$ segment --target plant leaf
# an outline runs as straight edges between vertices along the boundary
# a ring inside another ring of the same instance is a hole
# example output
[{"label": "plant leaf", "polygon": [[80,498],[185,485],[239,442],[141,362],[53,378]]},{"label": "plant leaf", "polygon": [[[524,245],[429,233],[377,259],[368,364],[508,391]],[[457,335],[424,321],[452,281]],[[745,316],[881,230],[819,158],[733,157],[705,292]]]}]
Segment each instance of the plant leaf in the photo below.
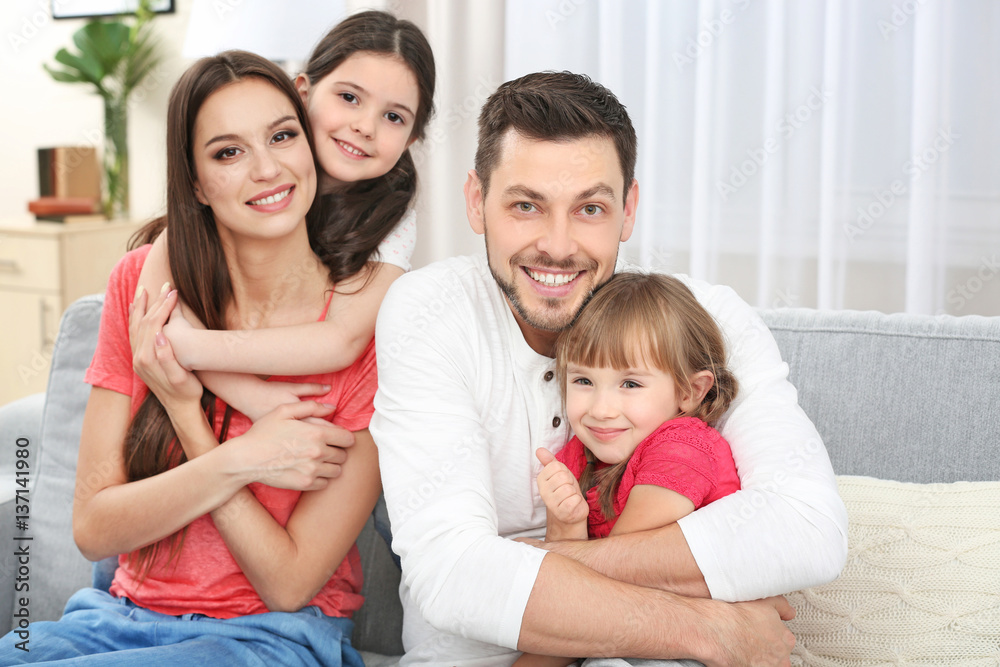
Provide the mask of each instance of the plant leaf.
[{"label": "plant leaf", "polygon": [[101,87],[101,82],[105,74],[100,68],[98,64],[91,59],[83,58],[69,52],[64,48],[58,51],[55,56],[55,60],[68,68],[67,71],[71,73],[75,71],[80,76],[81,80],[91,83],[98,87]]},{"label": "plant leaf", "polygon": [[149,74],[162,62],[162,55],[159,42],[149,30],[144,29],[137,32],[136,39],[125,62],[125,72],[123,85],[125,94],[129,94],[144,81]]},{"label": "plant leaf", "polygon": [[51,69],[47,64],[43,64],[43,67],[53,79],[59,82],[76,83],[91,83],[91,81],[82,77],[79,72],[75,72]]},{"label": "plant leaf", "polygon": [[129,27],[118,21],[94,21],[85,25],[74,34],[73,39],[83,58],[93,60],[105,76],[113,74],[127,54],[129,49]]}]

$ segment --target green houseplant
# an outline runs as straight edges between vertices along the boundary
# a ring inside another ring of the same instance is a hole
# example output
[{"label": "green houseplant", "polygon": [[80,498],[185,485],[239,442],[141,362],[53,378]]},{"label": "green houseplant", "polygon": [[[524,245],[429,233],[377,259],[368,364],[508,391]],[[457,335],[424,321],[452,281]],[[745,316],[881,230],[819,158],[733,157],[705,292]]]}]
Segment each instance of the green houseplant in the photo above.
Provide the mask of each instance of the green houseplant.
[{"label": "green houseplant", "polygon": [[54,55],[62,70],[43,65],[55,81],[90,84],[103,101],[104,110],[105,141],[103,158],[104,186],[103,212],[110,219],[127,218],[129,214],[129,169],[127,133],[129,101],[132,95],[161,61],[160,49],[152,31],[151,22],[154,16],[147,0],[141,0],[135,12],[110,19],[93,19],[73,34],[73,41],[79,53],[72,53],[63,47]]}]

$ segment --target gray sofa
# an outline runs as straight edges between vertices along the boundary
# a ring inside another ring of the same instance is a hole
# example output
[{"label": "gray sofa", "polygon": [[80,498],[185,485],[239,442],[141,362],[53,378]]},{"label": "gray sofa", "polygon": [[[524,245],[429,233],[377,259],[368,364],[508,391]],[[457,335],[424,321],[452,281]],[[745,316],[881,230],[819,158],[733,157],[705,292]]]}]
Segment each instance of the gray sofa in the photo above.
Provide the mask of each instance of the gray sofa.
[{"label": "gray sofa", "polygon": [[[761,310],[761,317],[776,338],[800,394],[800,401],[823,437],[838,475],[871,477],[920,484],[1000,480],[1000,456],[996,453],[1000,430],[1000,318],[888,315],[872,312],[821,312],[804,309]],[[78,588],[91,584],[92,566],[76,550],[71,534],[71,510],[79,431],[89,388],[81,379],[93,352],[103,297],[90,295],[73,304],[64,316],[52,358],[48,394],[29,397],[0,408],[0,545],[0,628],[4,633],[26,613],[32,621],[58,618],[65,600]],[[397,595],[399,573],[384,542],[376,533],[370,520],[359,540],[364,565],[366,605],[356,617],[354,644],[363,652],[369,665],[391,664],[401,652],[401,613]],[[29,474],[27,531],[19,530],[15,521],[15,465],[20,459]],[[14,587],[18,576],[29,583],[27,612],[22,611]],[[837,664],[812,659],[808,641],[802,639],[796,664]],[[17,562],[11,544],[30,544],[30,562],[26,567]],[[808,591],[794,600],[821,600],[822,594]],[[809,635],[810,627],[803,627],[801,637]],[[30,535],[31,542],[13,540]],[[1000,637],[1000,619],[994,628]]]}]

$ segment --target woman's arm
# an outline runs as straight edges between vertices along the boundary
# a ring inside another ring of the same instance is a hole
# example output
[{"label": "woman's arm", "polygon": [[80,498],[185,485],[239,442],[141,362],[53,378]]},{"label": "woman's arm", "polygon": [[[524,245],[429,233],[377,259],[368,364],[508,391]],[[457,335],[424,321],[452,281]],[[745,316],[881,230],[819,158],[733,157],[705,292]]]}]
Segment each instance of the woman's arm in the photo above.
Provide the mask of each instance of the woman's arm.
[{"label": "woman's arm", "polygon": [[344,457],[342,448],[329,446],[331,442],[342,445],[338,427],[304,422],[307,418],[329,416],[330,409],[312,401],[280,409],[244,434],[176,467],[143,480],[127,482],[122,446],[130,415],[130,397],[95,386],[92,390],[83,421],[73,515],[74,538],[83,555],[91,560],[130,552],[177,532],[197,518],[223,505],[248,483],[256,481],[286,488],[324,488],[329,478],[338,476]]},{"label": "woman's arm", "polygon": [[[363,271],[337,285],[324,322],[251,330],[215,331],[195,328],[183,321],[171,321],[164,330],[182,366],[194,370],[228,371],[268,375],[302,375],[342,370],[357,360],[373,337],[376,317],[383,298],[392,282],[403,273],[402,269],[391,264],[375,263],[371,278]],[[207,387],[216,390],[209,382]]]},{"label": "woman's arm", "polygon": [[346,456],[341,448],[350,445],[353,435],[325,421],[305,421],[328,416],[333,408],[307,401],[275,411],[240,437],[219,446],[197,401],[201,391],[196,379],[173,361],[169,345],[158,331],[176,302],[176,294],[162,292],[145,312],[146,295],[141,295],[133,306],[128,325],[130,341],[135,348],[132,365],[164,404],[190,461],[146,479],[128,482],[123,453],[125,436],[131,419],[131,396],[99,387],[93,388],[83,420],[73,513],[74,536],[84,556],[93,559],[130,552],[170,535],[224,503],[245,485],[255,480],[284,488],[313,489],[325,487],[329,478],[337,476]]},{"label": "woman's arm", "polygon": [[212,512],[212,518],[235,559],[270,611],[295,611],[307,605],[325,584],[357,539],[381,492],[381,487],[376,448],[367,430],[355,432],[355,444],[348,459],[343,465],[343,476],[322,490],[303,493],[285,527],[280,526],[248,489],[243,489],[223,505]]}]

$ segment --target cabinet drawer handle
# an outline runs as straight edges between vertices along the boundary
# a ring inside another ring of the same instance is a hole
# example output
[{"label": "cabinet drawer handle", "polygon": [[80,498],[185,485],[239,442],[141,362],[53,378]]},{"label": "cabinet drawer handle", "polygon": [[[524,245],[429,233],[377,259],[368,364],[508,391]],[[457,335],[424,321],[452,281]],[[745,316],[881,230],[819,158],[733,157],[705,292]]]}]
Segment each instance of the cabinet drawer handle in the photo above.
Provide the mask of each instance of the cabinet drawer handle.
[{"label": "cabinet drawer handle", "polygon": [[14,259],[0,258],[0,271],[8,272],[11,273],[18,272],[19,267],[17,261]]}]

